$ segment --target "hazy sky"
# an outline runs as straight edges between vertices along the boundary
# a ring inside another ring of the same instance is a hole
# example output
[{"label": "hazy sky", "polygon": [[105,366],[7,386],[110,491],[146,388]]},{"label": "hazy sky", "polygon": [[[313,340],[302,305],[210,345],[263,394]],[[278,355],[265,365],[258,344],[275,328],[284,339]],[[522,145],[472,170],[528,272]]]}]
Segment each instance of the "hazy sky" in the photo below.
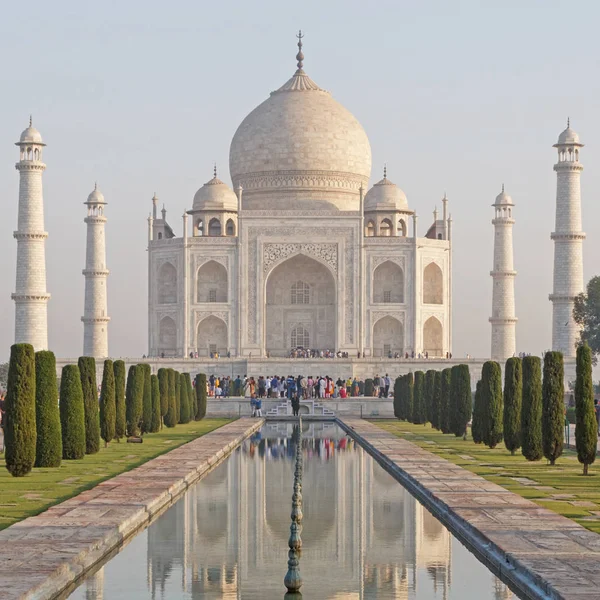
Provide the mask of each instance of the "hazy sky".
[{"label": "hazy sky", "polygon": [[446,190],[454,223],[454,355],[489,356],[490,334],[493,202],[503,182],[516,203],[515,248],[518,351],[540,352],[551,344],[552,243],[549,236],[554,227],[556,140],[568,117],[584,143],[582,180],[585,280],[598,273],[600,210],[598,206],[600,149],[598,2],[582,0],[574,4],[544,0],[392,2],[375,1],[231,2],[112,2],[55,2],[4,3],[0,25],[0,54],[3,58],[0,104],[0,195],[4,212],[0,222],[0,273],[5,289],[0,298],[0,360],[6,357],[14,336],[14,307],[9,294],[14,291],[18,186],[16,141],[31,114],[46,143],[44,185],[46,220],[50,347],[60,356],[77,356],[82,352],[85,244],[84,203],[96,180],[107,199],[107,249],[111,355],[138,356],[147,351],[147,218],[154,190],[165,205],[176,232],[181,233],[181,213],[190,208],[195,191],[211,177],[213,161],[217,162],[220,177],[230,184],[227,165],[230,140],[242,118],[294,73],[297,28],[304,30],[305,71],[359,118],[370,139],[373,155],[372,183],[381,178],[383,163],[387,161],[389,178],[406,191],[410,206],[418,211],[421,236]]}]

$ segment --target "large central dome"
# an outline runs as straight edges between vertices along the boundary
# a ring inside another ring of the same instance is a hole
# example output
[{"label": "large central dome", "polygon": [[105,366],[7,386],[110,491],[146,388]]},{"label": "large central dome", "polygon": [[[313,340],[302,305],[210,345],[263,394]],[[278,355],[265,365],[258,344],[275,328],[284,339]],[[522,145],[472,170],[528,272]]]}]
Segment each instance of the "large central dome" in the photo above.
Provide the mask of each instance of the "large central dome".
[{"label": "large central dome", "polygon": [[230,146],[230,172],[235,190],[241,184],[243,191],[243,209],[321,209],[359,210],[359,190],[361,185],[366,189],[371,170],[371,149],[366,133],[356,118],[327,92],[316,85],[302,69],[302,50],[298,54],[298,68],[293,77],[248,115],[237,129]]}]

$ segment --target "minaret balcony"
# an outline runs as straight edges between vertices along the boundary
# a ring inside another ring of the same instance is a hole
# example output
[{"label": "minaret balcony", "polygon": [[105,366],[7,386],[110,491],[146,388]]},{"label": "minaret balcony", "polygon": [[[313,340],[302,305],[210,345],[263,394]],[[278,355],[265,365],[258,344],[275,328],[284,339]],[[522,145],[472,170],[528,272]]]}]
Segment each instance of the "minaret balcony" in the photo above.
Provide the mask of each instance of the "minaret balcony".
[{"label": "minaret balcony", "polygon": [[490,317],[488,321],[492,324],[513,324],[517,322],[519,320],[515,317]]},{"label": "minaret balcony", "polygon": [[18,240],[28,239],[31,240],[44,240],[48,237],[48,233],[43,231],[31,231],[27,232],[17,231],[13,231],[13,237]]},{"label": "minaret balcony", "polygon": [[494,270],[489,272],[492,277],[498,277],[496,278],[504,277],[508,278],[509,277],[514,277],[517,275],[517,271],[513,270]]},{"label": "minaret balcony", "polygon": [[552,240],[557,241],[570,241],[583,240],[586,238],[586,234],[583,232],[570,231],[566,232],[552,232],[550,236]]}]

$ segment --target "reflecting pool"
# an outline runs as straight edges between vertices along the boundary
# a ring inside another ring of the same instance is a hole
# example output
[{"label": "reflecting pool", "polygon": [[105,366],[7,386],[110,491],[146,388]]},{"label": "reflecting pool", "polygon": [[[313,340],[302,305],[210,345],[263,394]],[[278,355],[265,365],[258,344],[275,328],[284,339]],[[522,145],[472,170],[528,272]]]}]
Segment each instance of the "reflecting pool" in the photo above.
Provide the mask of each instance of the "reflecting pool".
[{"label": "reflecting pool", "polygon": [[[518,598],[450,534],[448,530],[334,423],[303,423],[303,506],[301,572],[303,599],[475,600],[505,600]],[[286,592],[283,582],[287,567],[296,446],[292,423],[268,423],[212,472],[194,486],[183,497],[94,574],[87,577],[69,598],[85,600],[111,600],[116,598],[161,600],[198,599],[283,599]]]}]

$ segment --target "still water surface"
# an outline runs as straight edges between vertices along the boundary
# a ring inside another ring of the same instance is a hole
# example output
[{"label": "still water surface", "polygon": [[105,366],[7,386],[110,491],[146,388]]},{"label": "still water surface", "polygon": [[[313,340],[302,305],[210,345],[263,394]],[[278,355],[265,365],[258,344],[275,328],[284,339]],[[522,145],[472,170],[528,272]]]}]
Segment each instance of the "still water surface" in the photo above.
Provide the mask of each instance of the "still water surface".
[{"label": "still water surface", "polygon": [[[457,541],[446,528],[336,425],[329,423],[305,423],[303,437],[303,548],[299,566],[303,579],[302,598],[313,600],[376,600],[516,600],[516,596]],[[292,423],[271,423],[246,442],[209,475],[191,488],[182,498],[93,575],[88,576],[69,598],[73,600],[109,600],[123,598],[131,600],[252,599],[284,599],[290,518],[296,448],[292,436]]]}]

